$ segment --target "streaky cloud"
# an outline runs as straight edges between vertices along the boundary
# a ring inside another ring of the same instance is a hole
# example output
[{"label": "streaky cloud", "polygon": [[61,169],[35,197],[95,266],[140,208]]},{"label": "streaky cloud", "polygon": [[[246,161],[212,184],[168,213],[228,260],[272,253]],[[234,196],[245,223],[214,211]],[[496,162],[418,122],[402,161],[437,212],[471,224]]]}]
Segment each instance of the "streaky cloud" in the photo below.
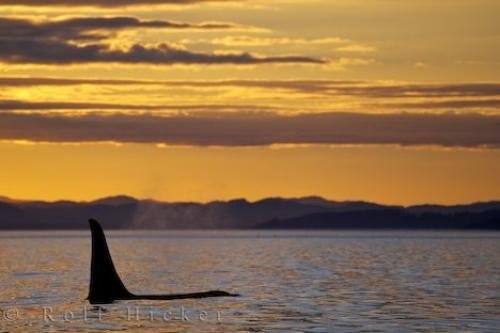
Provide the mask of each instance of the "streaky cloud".
[{"label": "streaky cloud", "polygon": [[387,114],[341,113],[305,114],[289,116],[268,112],[252,113],[244,112],[227,114],[211,112],[207,113],[195,113],[167,116],[157,116],[149,114],[135,115],[114,114],[110,115],[85,115],[74,117],[56,115],[0,113],[0,140],[22,140],[56,142],[68,142],[109,141],[127,143],[161,143],[179,145],[204,146],[257,146],[277,144],[384,144],[415,145],[436,145],[452,147],[498,147],[500,143],[500,115],[464,114],[421,114],[409,113]]},{"label": "streaky cloud", "polygon": [[[101,85],[147,85],[195,87],[247,87],[252,88],[283,89],[293,91],[327,95],[344,95],[377,98],[413,98],[417,97],[440,98],[451,98],[474,97],[500,96],[500,83],[496,82],[482,83],[441,83],[437,84],[417,83],[407,84],[409,83],[390,84],[374,81],[344,80],[225,80],[199,81],[161,81],[97,79],[75,79],[40,77],[1,77],[0,86],[26,86],[49,85],[78,85],[82,84]],[[465,104],[457,104],[458,107]]]},{"label": "streaky cloud", "polygon": [[177,111],[181,110],[194,111],[237,111],[260,110],[262,111],[279,109],[277,107],[246,104],[155,104],[130,104],[110,103],[88,102],[72,102],[50,101],[35,101],[13,100],[0,100],[0,111],[25,111],[45,113],[52,111],[67,110],[96,111],[119,110],[124,112],[151,111]]},{"label": "streaky cloud", "polygon": [[385,103],[380,106],[393,108],[416,109],[431,109],[448,108],[452,109],[473,108],[500,108],[500,99],[484,99],[464,100],[460,100],[452,99],[454,100],[436,101],[423,101],[411,103]]},{"label": "streaky cloud", "polygon": [[121,85],[125,84],[138,85],[155,85],[178,86],[189,86],[200,87],[223,86],[252,87],[285,88],[303,90],[307,90],[320,89],[324,86],[337,85],[351,85],[368,83],[368,81],[340,80],[202,80],[185,81],[175,80],[170,81],[162,80],[155,81],[151,80],[117,79],[92,79],[45,77],[0,77],[0,86],[25,86],[48,85],[78,85],[82,84],[103,85]]}]

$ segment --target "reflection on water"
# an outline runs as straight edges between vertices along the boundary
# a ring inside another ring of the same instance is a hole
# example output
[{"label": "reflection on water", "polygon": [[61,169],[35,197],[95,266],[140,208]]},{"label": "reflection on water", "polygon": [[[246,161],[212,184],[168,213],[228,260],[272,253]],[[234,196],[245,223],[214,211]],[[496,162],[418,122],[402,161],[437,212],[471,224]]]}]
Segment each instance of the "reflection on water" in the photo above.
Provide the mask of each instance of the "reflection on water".
[{"label": "reflection on water", "polygon": [[314,232],[240,231],[236,232],[122,231],[108,233],[110,247],[117,269],[130,290],[137,293],[193,292],[220,288],[227,291],[240,293],[242,297],[168,301],[126,301],[94,308],[85,301],[88,286],[90,253],[90,232],[0,232],[0,332],[79,331],[223,332],[411,332],[496,331],[500,325],[500,233],[426,232]]}]

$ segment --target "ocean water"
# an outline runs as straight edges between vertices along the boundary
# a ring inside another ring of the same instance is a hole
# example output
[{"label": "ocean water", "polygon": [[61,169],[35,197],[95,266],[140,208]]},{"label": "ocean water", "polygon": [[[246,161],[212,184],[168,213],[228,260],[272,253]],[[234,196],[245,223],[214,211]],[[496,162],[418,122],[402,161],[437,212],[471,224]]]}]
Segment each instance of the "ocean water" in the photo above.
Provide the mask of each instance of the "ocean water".
[{"label": "ocean water", "polygon": [[385,231],[295,231],[291,232],[279,231],[115,231],[107,232],[110,249],[119,273],[129,289],[136,293],[157,293],[190,292],[219,289],[242,294],[237,298],[218,298],[195,300],[157,301],[125,301],[94,307],[85,301],[88,292],[90,257],[90,232],[0,232],[0,332],[107,332],[122,331],[145,332],[496,332],[500,331],[500,233]]}]

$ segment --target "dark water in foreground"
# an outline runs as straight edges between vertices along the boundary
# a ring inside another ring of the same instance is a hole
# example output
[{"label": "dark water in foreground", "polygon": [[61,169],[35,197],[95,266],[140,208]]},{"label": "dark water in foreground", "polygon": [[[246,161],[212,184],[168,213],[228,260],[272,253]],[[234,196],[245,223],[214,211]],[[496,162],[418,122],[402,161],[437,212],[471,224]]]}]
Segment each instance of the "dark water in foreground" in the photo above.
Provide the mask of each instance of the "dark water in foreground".
[{"label": "dark water in foreground", "polygon": [[[243,297],[171,301],[127,301],[92,309],[85,300],[88,286],[90,253],[90,232],[0,232],[0,332],[57,332],[61,331],[80,332],[126,331],[141,332],[439,332],[500,332],[500,233],[353,231],[292,232],[218,231],[160,232],[128,231],[124,232],[108,232],[111,251],[118,270],[129,289],[135,293],[186,292],[220,289],[240,293]],[[51,313],[53,321],[44,319],[44,309]]]}]

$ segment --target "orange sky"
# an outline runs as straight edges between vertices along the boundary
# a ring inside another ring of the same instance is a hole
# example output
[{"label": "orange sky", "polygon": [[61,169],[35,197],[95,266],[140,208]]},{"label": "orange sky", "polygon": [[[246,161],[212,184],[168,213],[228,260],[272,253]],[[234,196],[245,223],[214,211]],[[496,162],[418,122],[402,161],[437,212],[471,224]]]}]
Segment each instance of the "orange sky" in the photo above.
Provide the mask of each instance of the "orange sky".
[{"label": "orange sky", "polygon": [[379,0],[362,2],[353,0],[189,1],[145,0],[112,5],[108,0],[75,1],[69,6],[54,6],[51,0],[2,1],[0,13],[0,195],[24,199],[66,199],[87,200],[118,193],[171,201],[205,201],[243,197],[253,200],[269,196],[291,197],[317,195],[339,200],[357,199],[399,204],[431,202],[454,203],[500,199],[500,124],[500,35],[496,14],[500,8],[498,1],[445,0],[440,2]]}]

